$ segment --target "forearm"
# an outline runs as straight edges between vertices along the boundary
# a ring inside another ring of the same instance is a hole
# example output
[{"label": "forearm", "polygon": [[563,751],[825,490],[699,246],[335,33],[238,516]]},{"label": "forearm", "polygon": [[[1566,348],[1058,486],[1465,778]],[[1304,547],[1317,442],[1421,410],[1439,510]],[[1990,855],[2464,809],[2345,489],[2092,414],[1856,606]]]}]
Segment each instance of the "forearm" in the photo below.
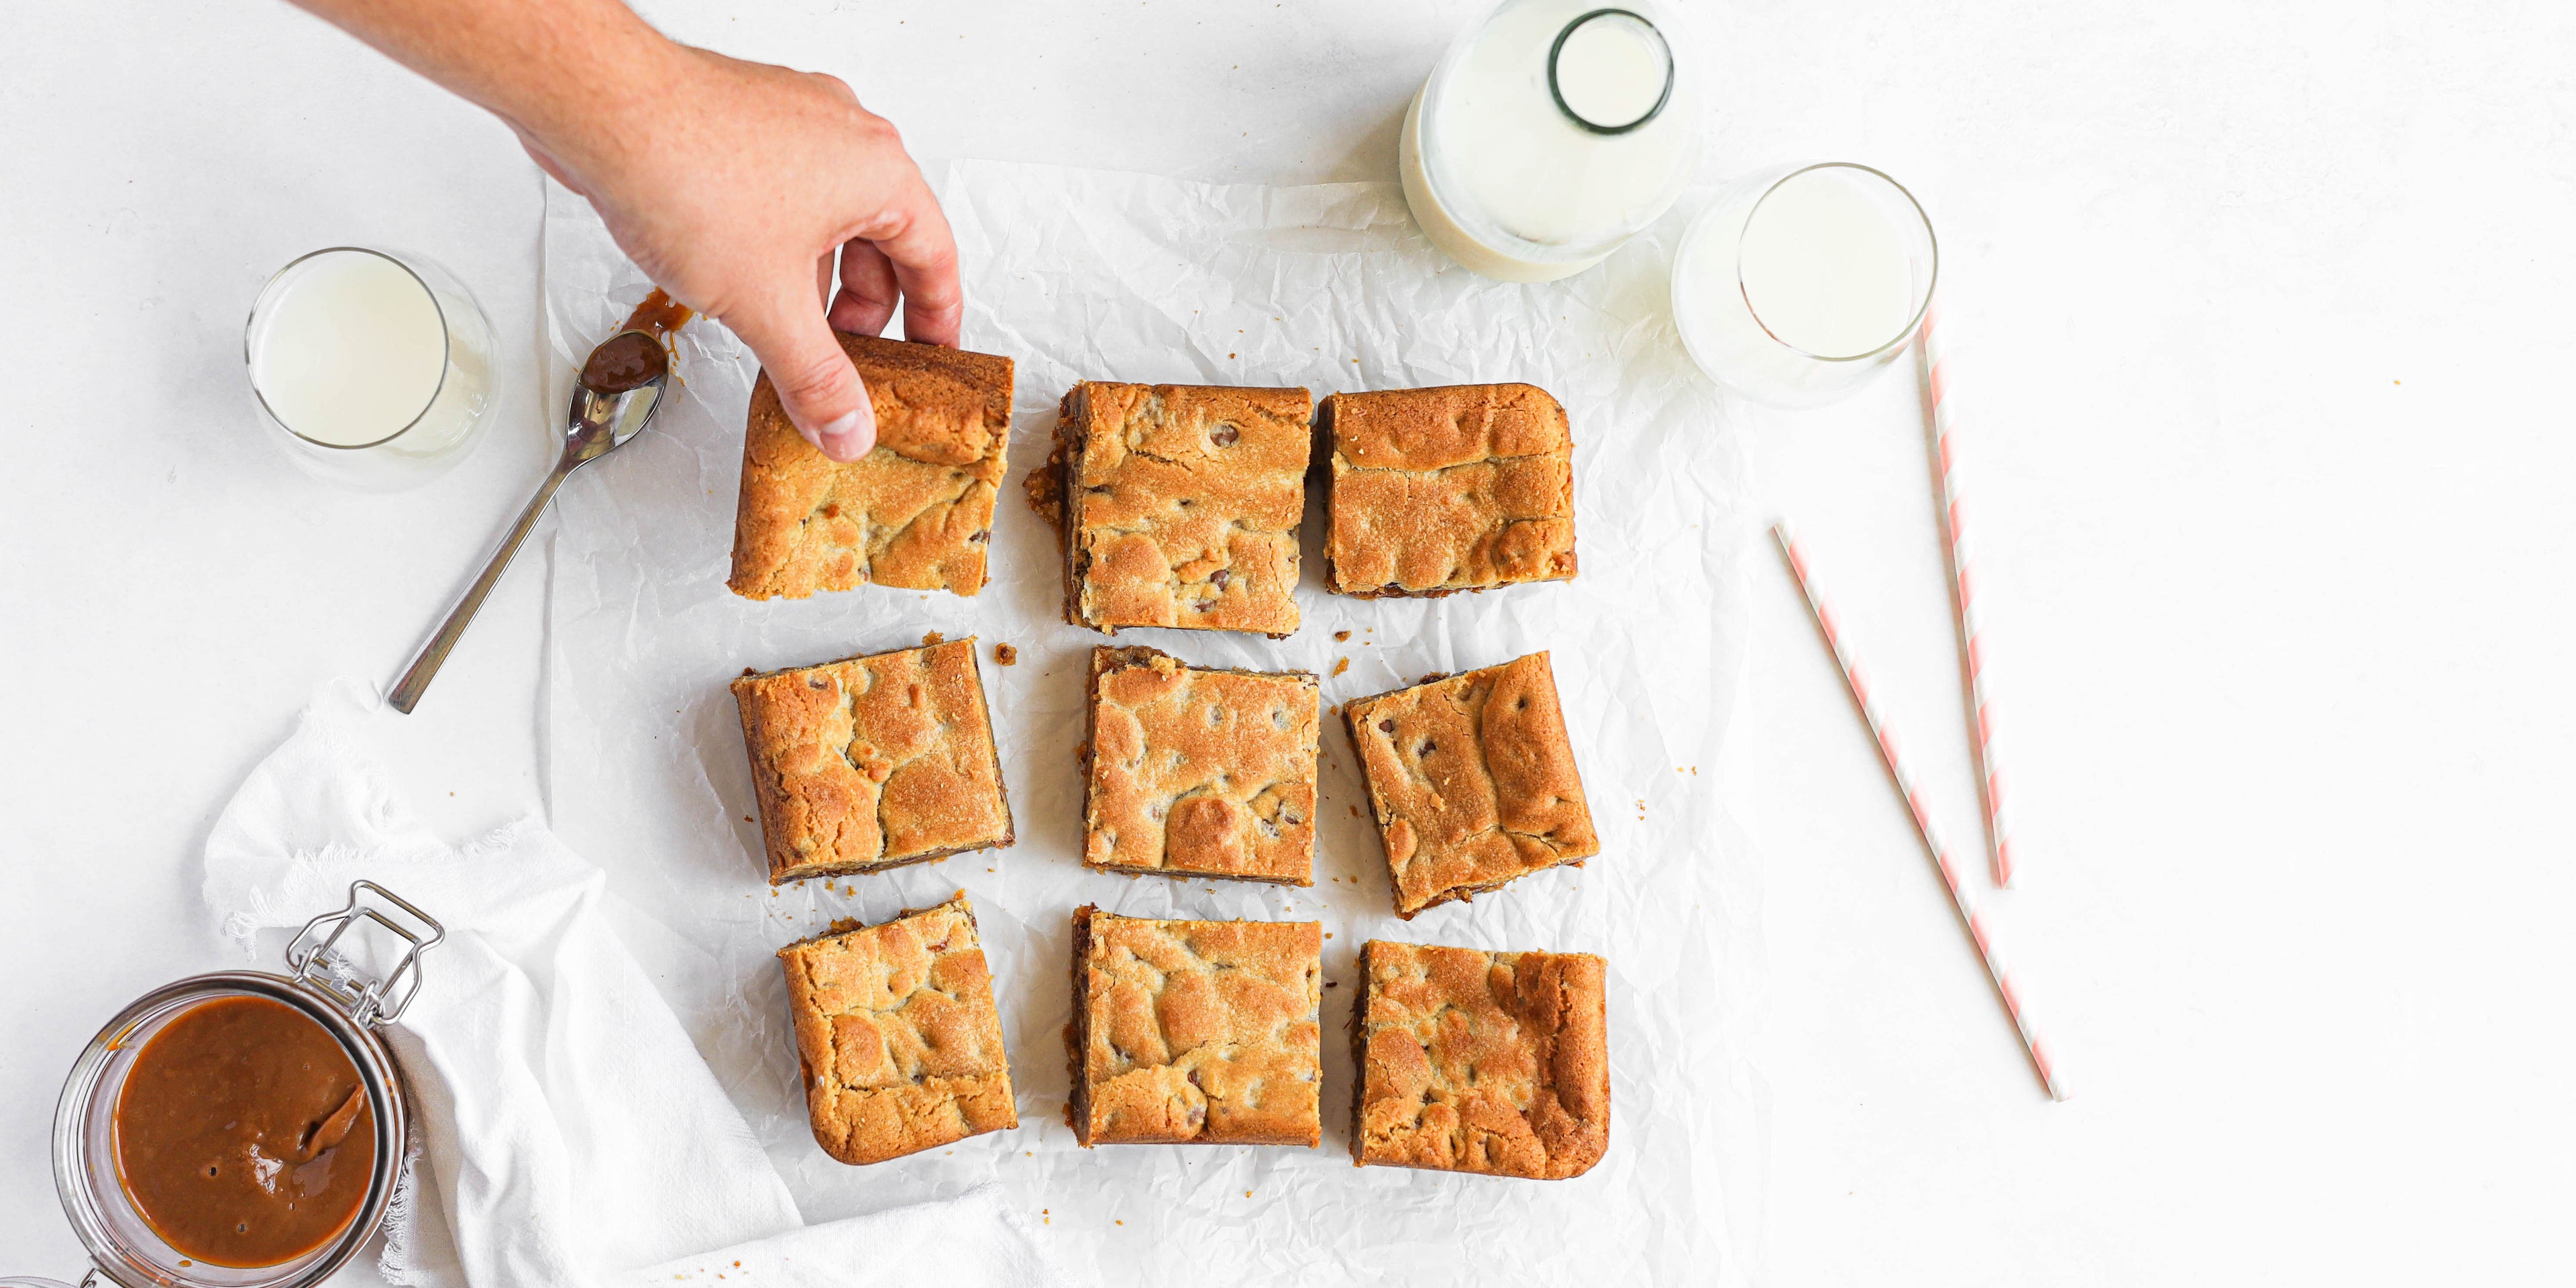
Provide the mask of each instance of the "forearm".
[{"label": "forearm", "polygon": [[684,52],[615,0],[291,0],[445,88],[485,108],[577,170],[607,161],[622,145],[616,122],[651,119],[639,116]]}]

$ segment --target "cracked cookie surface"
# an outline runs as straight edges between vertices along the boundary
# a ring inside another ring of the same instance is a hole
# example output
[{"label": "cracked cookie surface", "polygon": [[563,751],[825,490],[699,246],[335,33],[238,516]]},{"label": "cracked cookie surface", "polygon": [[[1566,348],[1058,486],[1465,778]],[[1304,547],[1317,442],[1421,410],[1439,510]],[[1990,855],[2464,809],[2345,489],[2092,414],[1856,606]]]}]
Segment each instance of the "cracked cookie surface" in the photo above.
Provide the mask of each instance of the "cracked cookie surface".
[{"label": "cracked cookie surface", "polygon": [[1019,1124],[995,1001],[970,902],[962,890],[947,902],[873,927],[842,930],[781,949],[811,1126],[817,1142],[832,1157],[852,1165],[878,1162]]},{"label": "cracked cookie surface", "polygon": [[1566,412],[1551,394],[1528,384],[1489,384],[1331,395],[1323,400],[1320,414],[1331,441],[1326,552],[1329,583],[1340,593],[1361,597],[1442,595],[1535,581],[1572,580],[1576,574],[1571,438]]},{"label": "cracked cookie surface", "polygon": [[797,433],[765,371],[755,384],[747,424],[730,589],[750,599],[805,598],[820,590],[847,590],[866,583],[975,596],[984,586],[996,496],[1005,474],[1014,368],[1009,358],[871,337],[836,334],[867,387],[876,418],[877,446],[856,462],[833,462]]},{"label": "cracked cookie surface", "polygon": [[1099,870],[1261,880],[1311,886],[1320,716],[1317,679],[1306,673],[1262,673],[1190,667],[1157,649],[1101,646],[1093,650],[1088,719],[1084,864]]},{"label": "cracked cookie surface", "polygon": [[1407,918],[1431,906],[1489,891],[1527,873],[1587,859],[1599,851],[1546,652],[1349,703],[1344,708],[1390,868],[1396,911]]},{"label": "cracked cookie surface", "polygon": [[1320,1143],[1320,923],[1155,920],[1113,916],[1085,905],[1074,916],[1073,1019],[1066,1029],[1073,1090],[1067,1116],[1081,1144],[1147,1143],[1278,1144],[1314,1146]]},{"label": "cracked cookie surface", "polygon": [[1311,448],[1311,400],[1307,390],[1127,384],[1085,381],[1063,399],[1057,432],[1064,473],[1061,500],[1066,577],[1066,620],[1110,633],[1133,626],[1245,631],[1285,636],[1300,623],[1292,592],[1298,576],[1298,527],[1304,508],[1303,480]]},{"label": "cracked cookie surface", "polygon": [[744,677],[731,683],[743,726],[772,883],[891,867],[1013,842],[1013,832],[972,637],[945,643]]},{"label": "cracked cookie surface", "polygon": [[1354,1162],[1538,1179],[1563,1179],[1587,1172],[1606,1152],[1610,1118],[1604,960],[1589,954],[1501,952],[1371,941],[1362,948],[1363,990],[1352,1023],[1355,1063]]}]

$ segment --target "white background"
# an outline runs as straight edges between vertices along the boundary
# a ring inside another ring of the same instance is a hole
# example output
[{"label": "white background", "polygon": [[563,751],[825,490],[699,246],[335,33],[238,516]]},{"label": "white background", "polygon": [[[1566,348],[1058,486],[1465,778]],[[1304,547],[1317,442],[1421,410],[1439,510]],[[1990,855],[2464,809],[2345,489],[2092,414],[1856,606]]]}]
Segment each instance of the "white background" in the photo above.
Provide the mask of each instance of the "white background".
[{"label": "white background", "polygon": [[[2559,374],[2576,331],[2576,16],[2565,5],[1701,5],[1719,115],[1704,178],[1797,156],[1868,160],[1909,181],[1938,225],[2024,880],[1988,904],[2077,1098],[2041,1100],[1781,568],[1754,559],[1752,665],[1717,791],[1754,842],[1767,982],[1752,1060],[1768,1087],[1767,1187],[1729,1214],[1763,1283],[2013,1284],[2534,1279],[2565,1274],[2576,1121],[2566,1105],[2572,982],[2562,922],[2576,889],[2561,813],[2576,760],[2566,654],[2575,459]],[[52,1199],[45,1131],[61,1071],[106,1015],[152,984],[232,961],[195,896],[205,826],[320,678],[391,675],[542,468],[553,411],[537,405],[537,178],[501,127],[279,4],[0,1],[0,428],[0,980],[0,1271],[76,1277],[78,1254]],[[1401,105],[1471,3],[880,5],[765,0],[846,26],[832,59],[928,160],[975,155],[1275,183],[1389,177]],[[424,250],[468,280],[503,336],[504,424],[456,475],[393,499],[328,492],[260,443],[240,374],[239,323],[261,278],[296,252],[351,240]],[[1928,479],[1910,385],[1893,378],[1829,412],[1739,414],[1763,507],[1796,518],[1956,843],[1978,840]],[[424,811],[459,836],[545,804],[535,737],[541,591],[533,567],[510,579],[440,680],[400,755]],[[748,38],[727,52],[799,62]]]}]

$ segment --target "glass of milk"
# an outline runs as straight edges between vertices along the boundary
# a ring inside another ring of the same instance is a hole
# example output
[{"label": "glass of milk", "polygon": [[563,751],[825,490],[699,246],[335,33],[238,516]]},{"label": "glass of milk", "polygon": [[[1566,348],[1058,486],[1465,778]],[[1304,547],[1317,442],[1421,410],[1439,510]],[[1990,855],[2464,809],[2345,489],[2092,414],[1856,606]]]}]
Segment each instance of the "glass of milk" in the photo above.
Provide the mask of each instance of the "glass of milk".
[{"label": "glass of milk", "polygon": [[1754,401],[1785,408],[1815,408],[1844,398],[1902,354],[1920,326],[1937,274],[1937,244],[1928,218],[1909,192],[1883,172],[1847,162],[1778,166],[1731,182],[1686,231],[1675,261],[1672,296],[1677,325],[1692,357],[1714,379]]},{"label": "glass of milk", "polygon": [[1596,264],[1667,210],[1697,166],[1702,138],[1696,82],[1671,13],[1651,0],[1604,8],[1592,0],[1508,0],[1453,42],[1410,105],[1400,135],[1400,175],[1414,218],[1434,243],[1460,264],[1487,277],[1519,282],[1555,281]]},{"label": "glass of milk", "polygon": [[274,440],[305,470],[329,481],[378,490],[400,489],[425,481],[452,467],[479,441],[491,408],[493,336],[487,318],[460,280],[424,257],[359,247],[334,247],[306,254],[271,277],[254,304],[245,332],[245,354],[253,393]]}]

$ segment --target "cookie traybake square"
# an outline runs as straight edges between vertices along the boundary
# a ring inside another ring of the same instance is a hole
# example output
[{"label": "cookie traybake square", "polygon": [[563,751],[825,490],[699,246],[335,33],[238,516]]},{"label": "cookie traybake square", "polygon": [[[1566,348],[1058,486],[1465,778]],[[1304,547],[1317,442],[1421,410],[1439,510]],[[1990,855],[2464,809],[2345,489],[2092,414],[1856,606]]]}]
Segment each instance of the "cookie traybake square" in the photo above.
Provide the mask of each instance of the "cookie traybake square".
[{"label": "cookie traybake square", "polygon": [[797,1048],[813,1134],[826,1153],[847,1164],[876,1163],[1018,1124],[995,1000],[971,905],[962,890],[947,902],[871,927],[845,929],[781,949]]},{"label": "cookie traybake square", "polygon": [[962,640],[745,677],[731,682],[746,741],[772,883],[888,868],[1013,843],[1013,824],[998,764],[973,638]]},{"label": "cookie traybake square", "polygon": [[1073,1018],[1067,1029],[1073,1092],[1067,1116],[1082,1146],[1125,1143],[1291,1144],[1311,1147],[1320,1143],[1320,922],[1284,922],[1150,920],[1109,915],[1085,905],[1074,913]]},{"label": "cookie traybake square", "polygon": [[1153,648],[1100,646],[1093,649],[1086,743],[1085,866],[1106,871],[1249,879],[1311,886],[1320,716],[1316,676],[1190,667]]},{"label": "cookie traybake square", "polygon": [[1555,398],[1535,386],[1515,382],[1334,395],[1324,398],[1318,415],[1331,443],[1328,503],[1327,580],[1338,593],[1361,597],[1438,596],[1527,582],[1571,580],[1576,574],[1572,447],[1567,415]]},{"label": "cookie traybake square", "polygon": [[1348,703],[1344,710],[1389,864],[1397,913],[1409,918],[1427,907],[1489,891],[1527,873],[1588,858],[1599,851],[1546,652]]},{"label": "cookie traybake square", "polygon": [[730,588],[748,599],[805,598],[820,590],[847,590],[865,583],[974,596],[983,588],[997,490],[1004,476],[1014,368],[1009,358],[842,333],[837,336],[865,384],[876,418],[877,445],[857,462],[835,463],[806,441],[789,421],[766,371],[755,384],[747,423]]},{"label": "cookie traybake square", "polygon": [[1311,450],[1310,397],[1306,390],[1081,382],[1063,400],[1057,433],[1064,474],[1065,619],[1113,634],[1122,627],[1146,626],[1290,634],[1300,623],[1292,592],[1298,576],[1298,527],[1304,508],[1303,480]]},{"label": "cookie traybake square", "polygon": [[1354,1162],[1552,1180],[1581,1175],[1601,1158],[1608,1142],[1610,1086],[1606,1045],[1605,962],[1595,955],[1494,951],[1370,941],[1360,956],[1365,978],[1352,1021],[1355,1071],[1353,1154]]}]

